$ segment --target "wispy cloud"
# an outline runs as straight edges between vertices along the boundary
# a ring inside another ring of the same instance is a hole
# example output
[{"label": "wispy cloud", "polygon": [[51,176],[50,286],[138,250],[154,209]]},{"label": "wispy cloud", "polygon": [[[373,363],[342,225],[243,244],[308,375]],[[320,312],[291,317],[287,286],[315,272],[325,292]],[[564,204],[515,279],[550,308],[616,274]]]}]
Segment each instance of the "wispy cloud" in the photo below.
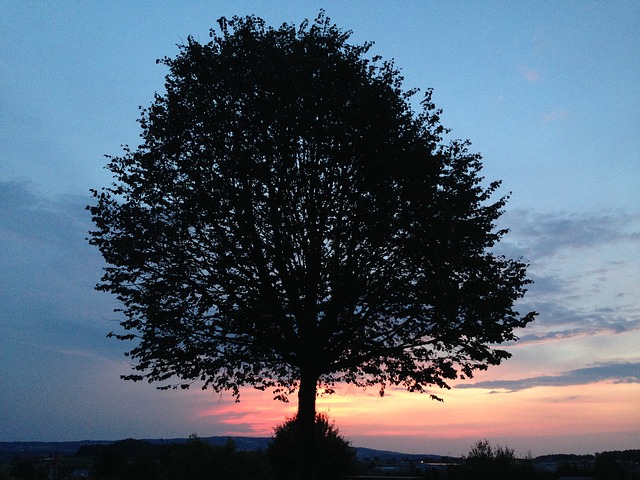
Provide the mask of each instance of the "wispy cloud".
[{"label": "wispy cloud", "polygon": [[516,347],[553,342],[569,342],[590,337],[619,335],[640,330],[640,304],[635,293],[640,286],[637,279],[638,259],[636,254],[640,238],[640,212],[607,211],[576,213],[563,212],[553,213],[538,213],[515,209],[504,214],[504,222],[511,230],[500,247],[502,253],[513,258],[522,257],[530,263],[529,276],[533,281],[526,296],[517,306],[520,311],[539,311],[538,321],[521,332]]},{"label": "wispy cloud", "polygon": [[94,358],[105,362],[108,358],[94,350],[85,349],[79,348],[67,348],[59,346],[51,345],[42,345],[33,343],[28,346],[33,349],[42,350],[62,355],[75,357],[86,358]]},{"label": "wispy cloud", "polygon": [[79,243],[83,244],[90,224],[90,218],[84,207],[89,199],[78,196],[62,196],[54,198],[48,198],[39,194],[28,181],[0,181],[0,237],[25,242],[35,242],[43,244],[48,247],[55,246],[66,248],[76,248]]},{"label": "wispy cloud", "polygon": [[[104,335],[113,328],[106,319],[115,305],[114,298],[94,291],[94,286],[100,277],[103,262],[97,251],[84,240],[90,227],[90,218],[84,207],[88,199],[80,196],[45,197],[26,181],[0,181],[0,250],[3,254],[0,264],[0,326],[7,332],[0,344],[1,348],[23,342],[33,342],[39,345],[49,345],[58,353],[77,355],[93,348],[100,352],[116,347],[113,342],[105,342]],[[36,349],[43,358],[48,355],[41,349]]]},{"label": "wispy cloud", "polygon": [[548,213],[536,213],[525,210],[519,209],[505,213],[503,219],[510,229],[510,233],[505,240],[505,245],[516,245],[526,250],[526,255],[548,256],[566,248],[572,248],[590,247],[624,241],[640,241],[640,212],[631,213],[615,212],[572,213],[568,212]]},{"label": "wispy cloud", "polygon": [[542,120],[544,123],[548,123],[552,122],[566,119],[568,116],[568,112],[563,109],[555,109],[548,112],[543,115]]},{"label": "wispy cloud", "polygon": [[[530,290],[531,297],[522,303],[520,309],[525,310],[533,310],[544,312],[544,323],[548,331],[545,335],[553,336],[558,334],[557,330],[563,327],[562,333],[568,336],[587,336],[604,333],[622,333],[640,329],[640,311],[638,303],[610,303],[606,306],[598,305],[582,305],[581,294],[568,298],[565,289],[550,293],[537,291],[535,283]],[[520,344],[527,337],[521,337]]]},{"label": "wispy cloud", "polygon": [[518,70],[521,75],[527,82],[531,83],[535,83],[539,81],[541,77],[540,71],[535,70],[523,65],[521,65]]},{"label": "wispy cloud", "polygon": [[514,392],[539,387],[558,387],[606,382],[615,383],[640,383],[640,362],[621,362],[596,365],[584,368],[567,371],[557,375],[546,375],[514,380],[495,380],[479,382],[468,384],[461,384],[454,387],[465,389],[471,388],[480,389],[491,389],[492,393],[501,392]]},{"label": "wispy cloud", "polygon": [[633,322],[608,323],[604,324],[589,324],[573,328],[557,329],[521,335],[515,345],[522,346],[540,343],[547,343],[551,341],[561,341],[594,336],[622,334],[640,329],[640,321]]}]

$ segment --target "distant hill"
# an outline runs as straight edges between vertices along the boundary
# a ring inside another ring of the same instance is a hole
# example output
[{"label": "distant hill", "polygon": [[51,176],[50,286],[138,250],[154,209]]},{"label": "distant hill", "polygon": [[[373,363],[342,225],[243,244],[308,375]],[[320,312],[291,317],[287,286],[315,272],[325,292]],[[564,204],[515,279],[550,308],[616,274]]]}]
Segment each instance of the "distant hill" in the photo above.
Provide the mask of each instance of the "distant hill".
[{"label": "distant hill", "polygon": [[565,454],[553,454],[549,455],[540,456],[535,458],[536,462],[548,462],[563,463],[561,462],[569,463],[573,463],[583,461],[595,461],[595,455],[587,455]]},{"label": "distant hill", "polygon": [[[89,446],[110,445],[117,441],[84,440],[80,441],[60,442],[0,442],[0,462],[10,461],[17,457],[37,457],[58,455],[67,456],[75,455],[82,446]],[[385,462],[394,461],[422,461],[433,462],[458,460],[457,458],[431,454],[407,454],[393,451],[379,450],[362,447],[354,447],[357,453],[357,457],[362,460],[377,460]],[[220,436],[200,437],[200,439],[214,446],[222,446],[231,438],[235,443],[237,449],[241,451],[256,451],[266,449],[271,439],[267,437]],[[536,464],[559,464],[563,463],[572,464],[583,462],[593,462],[595,459],[594,455],[576,455],[554,454],[534,458]],[[602,452],[601,456],[610,456],[618,460],[629,460],[640,461],[640,450],[631,450],[623,452]],[[170,439],[141,439],[142,441],[154,444],[179,444],[187,442],[189,438],[172,438]]]},{"label": "distant hill", "polygon": [[85,441],[61,442],[0,442],[0,461],[5,461],[10,460],[16,457],[30,457],[54,455],[56,454],[66,456],[75,455],[81,446],[90,445],[107,445],[113,443],[112,441],[99,441],[83,440]]},{"label": "distant hill", "polygon": [[[210,437],[199,437],[199,439],[208,443],[214,446],[224,446],[230,437],[234,442],[238,450],[243,451],[254,451],[266,449],[266,448],[271,438],[265,437],[247,437],[225,436],[212,436]],[[178,444],[185,443],[190,439],[186,438],[175,438],[171,439],[141,439],[144,441],[154,444]]]},{"label": "distant hill", "polygon": [[[81,447],[88,446],[110,445],[117,441],[82,440],[84,441],[60,442],[0,442],[0,461],[8,461],[17,457],[27,457],[52,456],[56,454],[64,456],[71,456],[76,454]],[[359,447],[355,447],[358,459],[376,459],[384,461],[395,460],[416,460],[439,461],[445,457],[427,454],[422,455],[410,454]],[[246,437],[212,436],[199,438],[214,446],[222,446],[231,438],[235,443],[237,449],[241,451],[254,451],[266,449],[271,439],[267,437]],[[172,438],[170,439],[141,439],[142,441],[154,444],[179,444],[187,442],[188,438]]]},{"label": "distant hill", "polygon": [[430,462],[434,462],[450,460],[458,460],[455,458],[432,454],[408,454],[391,451],[379,450],[362,447],[353,447],[356,449],[357,457],[362,460],[369,459],[375,459],[383,461],[404,460],[425,461]]},{"label": "distant hill", "polygon": [[[52,455],[56,454],[66,456],[71,456],[76,454],[81,447],[90,446],[110,445],[117,441],[83,440],[81,441],[57,442],[0,442],[0,461],[6,461],[16,457],[32,457]],[[270,439],[263,437],[241,437],[216,436],[212,437],[200,438],[214,446],[223,445],[232,437],[238,450],[247,451],[252,451],[265,449]],[[172,439],[142,439],[142,441],[154,444],[179,444],[187,442],[188,438],[174,438]]]}]

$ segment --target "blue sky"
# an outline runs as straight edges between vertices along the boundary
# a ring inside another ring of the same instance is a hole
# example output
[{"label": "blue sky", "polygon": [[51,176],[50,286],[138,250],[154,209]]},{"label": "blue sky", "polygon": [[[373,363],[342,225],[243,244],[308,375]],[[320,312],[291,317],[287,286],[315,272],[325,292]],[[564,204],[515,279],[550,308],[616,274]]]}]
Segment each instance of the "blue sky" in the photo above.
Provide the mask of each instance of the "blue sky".
[{"label": "blue sky", "polygon": [[[75,440],[231,434],[263,435],[292,408],[274,403],[268,393],[247,392],[239,407],[228,397],[205,392],[156,392],[152,386],[122,382],[118,377],[129,370],[123,354],[127,346],[104,337],[118,325],[114,299],[93,290],[103,264],[98,252],[87,245],[89,190],[109,183],[103,155],[121,153],[121,144],[138,145],[138,106],[150,104],[154,91],[162,91],[165,69],[154,60],[175,54],[189,34],[204,42],[219,16],[256,14],[272,25],[314,18],[322,7],[339,27],[353,30],[352,42],[376,41],[372,52],[397,61],[408,87],[434,88],[434,99],[453,138],[469,138],[483,156],[487,180],[503,179],[502,193],[513,192],[502,222],[512,230],[499,249],[504,253],[530,261],[530,277],[536,281],[521,307],[540,311],[538,319],[511,348],[512,360],[444,393],[445,405],[400,392],[380,400],[371,392],[345,390],[320,402],[357,445],[456,454],[465,452],[475,440],[486,437],[525,452],[587,452],[640,446],[640,188],[640,96],[636,82],[640,75],[640,5],[636,2],[388,2],[376,1],[134,2],[0,2],[0,255],[0,440]],[[523,416],[538,427],[512,420]]]}]

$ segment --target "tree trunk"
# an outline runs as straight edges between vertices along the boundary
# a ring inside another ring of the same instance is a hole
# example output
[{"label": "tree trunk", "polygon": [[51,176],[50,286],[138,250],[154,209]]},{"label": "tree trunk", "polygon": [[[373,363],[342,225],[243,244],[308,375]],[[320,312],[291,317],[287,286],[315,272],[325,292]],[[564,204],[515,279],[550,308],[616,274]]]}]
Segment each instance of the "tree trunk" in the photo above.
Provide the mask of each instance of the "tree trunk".
[{"label": "tree trunk", "polygon": [[297,420],[299,436],[299,454],[297,466],[297,478],[300,480],[311,480],[316,479],[315,457],[314,446],[315,431],[316,399],[318,376],[315,374],[301,372],[300,386],[298,394],[298,405]]}]

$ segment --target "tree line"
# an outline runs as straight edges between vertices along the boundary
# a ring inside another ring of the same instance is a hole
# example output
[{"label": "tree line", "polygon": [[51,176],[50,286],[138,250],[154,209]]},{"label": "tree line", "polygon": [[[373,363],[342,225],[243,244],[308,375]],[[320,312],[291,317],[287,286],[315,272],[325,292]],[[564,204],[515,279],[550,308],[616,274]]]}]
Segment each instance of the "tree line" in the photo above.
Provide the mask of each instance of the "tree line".
[{"label": "tree line", "polygon": [[[30,480],[88,478],[95,480],[289,480],[297,477],[293,460],[297,452],[292,443],[296,441],[296,422],[285,422],[276,429],[270,445],[266,450],[239,451],[231,438],[223,445],[212,445],[194,435],[185,443],[153,443],[139,440],[127,439],[107,445],[88,445],[80,447],[75,457],[58,459],[57,469],[51,470],[52,460],[18,459],[0,466],[0,480]],[[598,452],[595,456],[551,455],[534,459],[530,457],[518,458],[510,447],[492,445],[486,440],[479,440],[463,458],[449,459],[448,465],[429,468],[415,460],[391,463],[396,467],[393,471],[385,470],[385,476],[401,475],[430,480],[552,480],[568,476],[592,478],[596,480],[640,480],[640,450]],[[334,480],[370,475],[380,475],[382,469],[391,464],[381,459],[358,460],[350,444],[326,418],[322,416],[316,426],[316,442],[320,458],[318,477]],[[557,464],[552,469],[540,467],[540,462]]]}]

